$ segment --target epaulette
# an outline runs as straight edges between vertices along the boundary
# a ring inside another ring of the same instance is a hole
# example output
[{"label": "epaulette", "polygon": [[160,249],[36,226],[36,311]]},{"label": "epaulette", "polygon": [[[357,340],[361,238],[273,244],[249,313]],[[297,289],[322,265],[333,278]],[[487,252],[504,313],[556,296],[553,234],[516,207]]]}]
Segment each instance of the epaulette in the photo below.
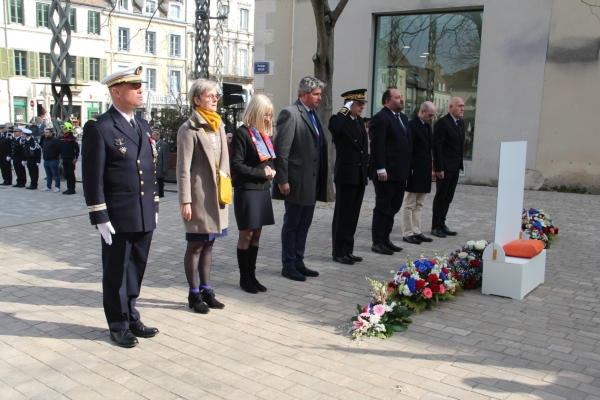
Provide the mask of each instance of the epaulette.
[{"label": "epaulette", "polygon": [[349,109],[345,107],[344,107],[338,112],[344,115],[345,116],[347,116],[349,112]]},{"label": "epaulette", "polygon": [[97,121],[97,119],[95,118],[89,118],[88,121],[98,122]]}]

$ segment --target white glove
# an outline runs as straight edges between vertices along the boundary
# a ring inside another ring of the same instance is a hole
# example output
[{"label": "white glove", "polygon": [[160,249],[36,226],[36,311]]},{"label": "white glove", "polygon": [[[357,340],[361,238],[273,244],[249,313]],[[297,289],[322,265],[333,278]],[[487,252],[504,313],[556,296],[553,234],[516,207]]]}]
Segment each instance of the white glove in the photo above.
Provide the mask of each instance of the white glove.
[{"label": "white glove", "polygon": [[22,166],[26,166],[26,161],[22,161]]},{"label": "white glove", "polygon": [[40,163],[36,163],[36,164],[39,168]]},{"label": "white glove", "polygon": [[352,107],[353,101],[350,101],[348,102],[344,105],[345,108],[350,109],[351,105]]},{"label": "white glove", "polygon": [[110,245],[112,244],[112,240],[111,233],[115,235],[115,231],[110,221],[109,222],[98,224],[96,225],[102,236],[106,244]]},{"label": "white glove", "polygon": [[11,161],[11,157],[7,156],[6,159],[6,161]]},{"label": "white glove", "polygon": [[158,213],[154,214],[156,215],[156,221],[155,221],[157,224],[158,220]]}]

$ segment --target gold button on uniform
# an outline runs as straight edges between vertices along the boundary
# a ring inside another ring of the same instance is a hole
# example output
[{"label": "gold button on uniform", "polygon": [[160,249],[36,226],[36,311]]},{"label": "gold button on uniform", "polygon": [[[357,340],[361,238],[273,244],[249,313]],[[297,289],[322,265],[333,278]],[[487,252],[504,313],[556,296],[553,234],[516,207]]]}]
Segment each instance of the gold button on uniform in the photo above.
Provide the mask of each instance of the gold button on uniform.
[{"label": "gold button on uniform", "polygon": [[139,171],[140,176],[143,172],[144,171]]},{"label": "gold button on uniform", "polygon": [[142,185],[145,183],[142,181],[139,183]]},{"label": "gold button on uniform", "polygon": [[142,197],[144,194],[144,192],[141,192]]},{"label": "gold button on uniform", "polygon": [[142,162],[139,160],[137,160],[137,163],[140,164]]}]

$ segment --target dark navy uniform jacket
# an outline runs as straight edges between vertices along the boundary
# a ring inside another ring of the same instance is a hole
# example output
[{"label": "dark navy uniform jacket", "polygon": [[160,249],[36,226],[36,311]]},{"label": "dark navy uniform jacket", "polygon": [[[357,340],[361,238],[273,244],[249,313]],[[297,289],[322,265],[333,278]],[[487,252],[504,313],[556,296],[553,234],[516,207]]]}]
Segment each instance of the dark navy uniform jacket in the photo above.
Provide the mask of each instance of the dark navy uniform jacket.
[{"label": "dark navy uniform jacket", "polygon": [[11,147],[11,157],[13,160],[17,160],[21,161],[25,160],[25,155],[24,150],[25,140],[23,136],[21,135],[22,136],[12,138]]},{"label": "dark navy uniform jacket", "polygon": [[367,185],[368,171],[368,140],[364,120],[360,116],[353,120],[348,109],[344,107],[337,114],[333,115],[330,119],[328,128],[331,133],[336,149],[336,157],[334,171],[334,183],[340,183],[358,185]]},{"label": "dark navy uniform jacket", "polygon": [[150,138],[151,128],[145,120],[136,116],[135,121],[141,132],[141,139],[138,133],[115,108],[111,107],[107,112],[87,122],[83,128],[82,149],[82,177],[84,194],[92,225],[110,221],[116,232],[148,232],[155,229],[159,198],[157,189],[153,150]]}]

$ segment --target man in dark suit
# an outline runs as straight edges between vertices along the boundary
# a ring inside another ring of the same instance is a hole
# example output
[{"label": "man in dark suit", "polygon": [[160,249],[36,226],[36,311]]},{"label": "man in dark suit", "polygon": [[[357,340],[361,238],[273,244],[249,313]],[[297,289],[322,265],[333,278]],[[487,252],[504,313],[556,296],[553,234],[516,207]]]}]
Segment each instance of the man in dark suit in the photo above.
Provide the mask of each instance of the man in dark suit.
[{"label": "man in dark suit", "polygon": [[414,244],[420,244],[423,242],[430,242],[433,240],[425,236],[421,231],[421,210],[427,195],[431,190],[431,184],[433,176],[432,157],[431,153],[432,149],[432,142],[433,138],[430,123],[436,115],[436,107],[432,102],[426,101],[421,106],[418,115],[413,118],[410,122],[411,131],[414,139],[413,145],[411,174],[409,178],[404,196],[401,212],[403,236],[403,241]]},{"label": "man in dark suit", "polygon": [[355,234],[365,190],[368,180],[368,140],[365,125],[361,116],[366,102],[366,89],[358,89],[342,93],[345,105],[338,113],[330,118],[328,127],[336,148],[336,157],[334,173],[334,180],[336,191],[336,199],[332,224],[333,260],[345,264],[351,264],[362,261],[362,257],[353,256]]},{"label": "man in dark suit", "polygon": [[274,145],[277,156],[274,168],[277,172],[274,179],[273,199],[285,200],[285,211],[282,229],[282,276],[299,281],[306,281],[306,276],[315,277],[320,273],[306,268],[303,262],[307,235],[312,221],[316,201],[327,201],[327,171],[328,167],[327,142],[322,124],[316,109],[321,100],[321,94],[324,83],[313,77],[303,77],[298,88],[298,100],[292,105],[282,110],[278,116],[276,128],[277,132],[274,138]]},{"label": "man in dark suit", "polygon": [[158,218],[158,200],[155,167],[157,152],[150,138],[151,128],[145,120],[134,115],[134,110],[143,103],[141,72],[143,67],[139,66],[116,72],[103,79],[101,83],[108,86],[113,105],[107,112],[89,120],[84,127],[82,150],[82,169],[84,194],[90,217],[91,223],[97,227],[101,234],[103,273],[103,305],[110,331],[110,339],[123,347],[135,347],[138,343],[137,337],[152,337],[158,333],[158,329],[144,326],[140,318],[140,314],[135,307],[145,270],[153,232]]},{"label": "man in dark suit", "polygon": [[8,128],[6,124],[0,124],[0,168],[3,180],[3,182],[0,186],[12,186],[12,172],[10,160],[11,160],[11,149],[12,137],[8,131]]},{"label": "man in dark suit", "polygon": [[448,114],[438,120],[434,126],[433,154],[436,177],[436,192],[433,203],[433,212],[431,234],[444,239],[448,235],[453,236],[457,234],[446,226],[446,218],[450,203],[452,202],[459,176],[459,171],[463,169],[463,147],[465,139],[463,118],[465,105],[463,100],[457,96],[450,99],[448,110]]},{"label": "man in dark suit", "polygon": [[26,188],[27,178],[25,167],[26,163],[24,150],[25,140],[22,135],[22,128],[17,126],[13,128],[13,136],[11,144],[11,157],[13,165],[14,170],[16,175],[16,183],[12,187],[22,188]]},{"label": "man in dark suit", "polygon": [[390,241],[390,235],[393,229],[394,217],[401,208],[407,179],[409,178],[411,169],[412,143],[412,135],[407,117],[401,112],[404,107],[404,100],[402,95],[395,87],[384,91],[382,98],[383,109],[371,118],[369,132],[371,140],[370,148],[371,154],[370,168],[376,196],[372,224],[372,251],[382,254],[392,255],[396,252],[401,252],[402,248],[395,245]]},{"label": "man in dark suit", "polygon": [[164,197],[164,179],[168,171],[167,171],[169,160],[170,153],[169,146],[161,137],[160,132],[155,130],[152,134],[152,137],[155,142],[155,146],[158,154],[156,165],[156,175],[158,188],[158,192],[159,198]]}]

